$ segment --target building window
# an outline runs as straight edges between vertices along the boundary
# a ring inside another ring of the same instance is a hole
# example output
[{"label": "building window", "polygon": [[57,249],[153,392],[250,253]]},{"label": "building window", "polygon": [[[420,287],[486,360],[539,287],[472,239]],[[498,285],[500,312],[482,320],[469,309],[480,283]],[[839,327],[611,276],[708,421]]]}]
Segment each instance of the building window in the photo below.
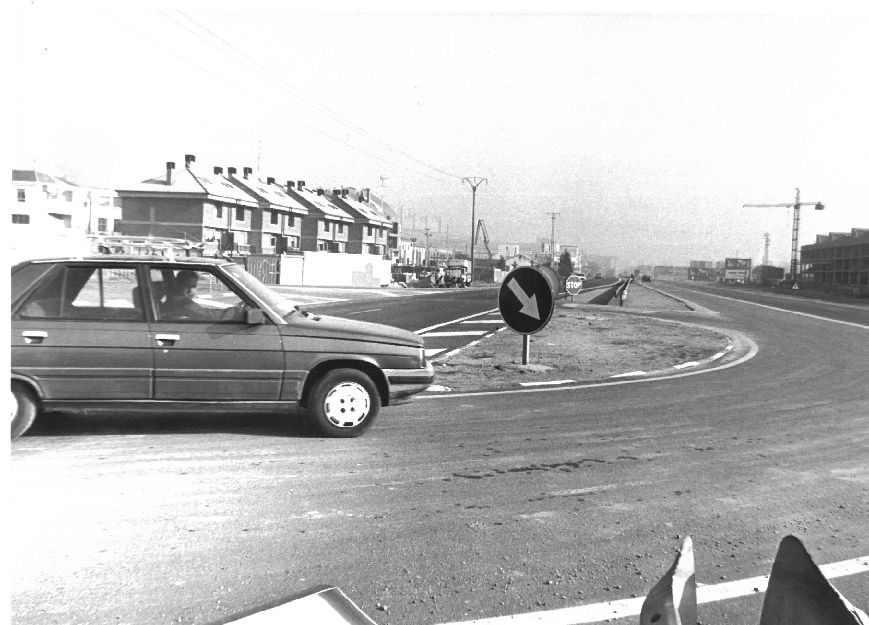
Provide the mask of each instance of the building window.
[{"label": "building window", "polygon": [[98,232],[103,233],[107,232],[108,230],[108,223],[106,218],[98,218],[98,225],[97,223]]},{"label": "building window", "polygon": [[17,192],[17,198],[18,202],[25,202],[26,200],[26,190],[24,189],[18,189]]},{"label": "building window", "polygon": [[338,226],[338,231],[339,233],[343,233],[344,231],[344,225],[343,223],[339,223]]},{"label": "building window", "polygon": [[238,221],[244,221],[245,217],[245,213],[244,209],[245,208],[237,207],[235,213],[235,219]]},{"label": "building window", "polygon": [[223,214],[223,209],[222,205],[219,205],[215,206],[216,216],[218,219],[222,218]]},{"label": "building window", "polygon": [[323,223],[324,227],[324,232],[329,232],[329,222],[324,221]]},{"label": "building window", "polygon": [[276,225],[279,223],[279,213],[275,211],[271,211],[270,220],[271,224]]},{"label": "building window", "polygon": [[289,236],[288,239],[288,245],[289,249],[298,250],[300,246],[300,240],[298,236]]},{"label": "building window", "polygon": [[367,228],[367,236],[372,236],[373,232],[372,226],[369,225]]},{"label": "building window", "polygon": [[71,190],[67,190],[63,192],[63,197],[65,201],[70,202],[72,201],[72,192]]},{"label": "building window", "polygon": [[288,215],[288,227],[291,228],[295,227],[295,222],[294,215]]},{"label": "building window", "polygon": [[12,214],[12,224],[30,224],[30,216],[25,214]]}]

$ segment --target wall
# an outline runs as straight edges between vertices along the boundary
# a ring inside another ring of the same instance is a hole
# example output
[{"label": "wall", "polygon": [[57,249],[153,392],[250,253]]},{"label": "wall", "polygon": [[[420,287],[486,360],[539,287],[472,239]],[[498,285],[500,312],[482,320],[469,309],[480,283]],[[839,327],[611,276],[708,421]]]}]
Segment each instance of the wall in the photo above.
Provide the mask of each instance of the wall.
[{"label": "wall", "polygon": [[[303,274],[301,284],[307,286],[348,286],[378,288],[382,286],[388,286],[391,281],[391,261],[373,255],[359,254],[334,254],[326,252],[304,252],[304,261]],[[284,282],[282,269],[282,284],[289,284]]]},{"label": "wall", "polygon": [[300,285],[303,283],[304,257],[296,255],[282,255],[280,261],[279,284],[284,285]]}]

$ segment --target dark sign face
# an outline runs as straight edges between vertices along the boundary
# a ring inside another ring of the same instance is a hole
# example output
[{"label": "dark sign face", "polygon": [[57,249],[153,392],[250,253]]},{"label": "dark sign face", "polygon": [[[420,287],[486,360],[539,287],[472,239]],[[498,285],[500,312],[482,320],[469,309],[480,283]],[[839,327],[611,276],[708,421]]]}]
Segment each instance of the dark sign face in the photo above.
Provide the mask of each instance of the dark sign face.
[{"label": "dark sign face", "polygon": [[509,327],[515,331],[524,334],[533,334],[543,328],[550,320],[554,302],[553,286],[539,270],[532,267],[521,267],[508,274],[500,288],[498,300],[500,314]]},{"label": "dark sign face", "polygon": [[725,258],[725,269],[743,270],[749,268],[751,264],[751,259],[735,258]]}]

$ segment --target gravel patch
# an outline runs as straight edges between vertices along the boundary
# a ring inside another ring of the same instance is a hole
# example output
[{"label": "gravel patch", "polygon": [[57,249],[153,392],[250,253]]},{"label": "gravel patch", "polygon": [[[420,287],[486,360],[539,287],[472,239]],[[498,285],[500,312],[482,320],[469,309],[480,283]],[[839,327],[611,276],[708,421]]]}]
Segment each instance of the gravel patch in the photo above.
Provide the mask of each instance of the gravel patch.
[{"label": "gravel patch", "polygon": [[[444,391],[462,392],[539,384],[553,384],[604,379],[631,372],[652,372],[706,359],[726,349],[732,342],[724,333],[698,324],[707,313],[690,309],[685,303],[645,286],[634,284],[630,288],[622,307],[616,301],[606,305],[589,304],[601,291],[586,292],[558,301],[549,323],[544,329],[530,337],[530,356],[528,364],[522,364],[522,335],[507,329],[484,338],[476,344],[442,360],[435,360],[436,384]],[[678,320],[655,318],[655,313],[683,313]]]}]

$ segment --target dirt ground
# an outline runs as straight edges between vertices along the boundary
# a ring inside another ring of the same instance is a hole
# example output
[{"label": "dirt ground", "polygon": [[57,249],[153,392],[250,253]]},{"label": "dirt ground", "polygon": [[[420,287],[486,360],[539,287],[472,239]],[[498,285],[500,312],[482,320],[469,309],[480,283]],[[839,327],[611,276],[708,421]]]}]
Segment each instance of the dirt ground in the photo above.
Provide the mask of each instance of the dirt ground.
[{"label": "dirt ground", "polygon": [[[684,363],[702,361],[727,348],[732,339],[720,332],[700,325],[709,311],[695,309],[642,284],[631,284],[622,308],[615,299],[608,306],[587,303],[603,291],[586,292],[558,301],[548,325],[541,331],[530,336],[530,356],[528,365],[522,365],[522,335],[506,328],[451,356],[434,362],[436,390],[459,392],[516,387],[524,383],[554,382],[564,380],[580,381],[599,380],[634,371],[653,372]],[[658,319],[652,316],[659,312],[682,313],[679,321]]]}]

